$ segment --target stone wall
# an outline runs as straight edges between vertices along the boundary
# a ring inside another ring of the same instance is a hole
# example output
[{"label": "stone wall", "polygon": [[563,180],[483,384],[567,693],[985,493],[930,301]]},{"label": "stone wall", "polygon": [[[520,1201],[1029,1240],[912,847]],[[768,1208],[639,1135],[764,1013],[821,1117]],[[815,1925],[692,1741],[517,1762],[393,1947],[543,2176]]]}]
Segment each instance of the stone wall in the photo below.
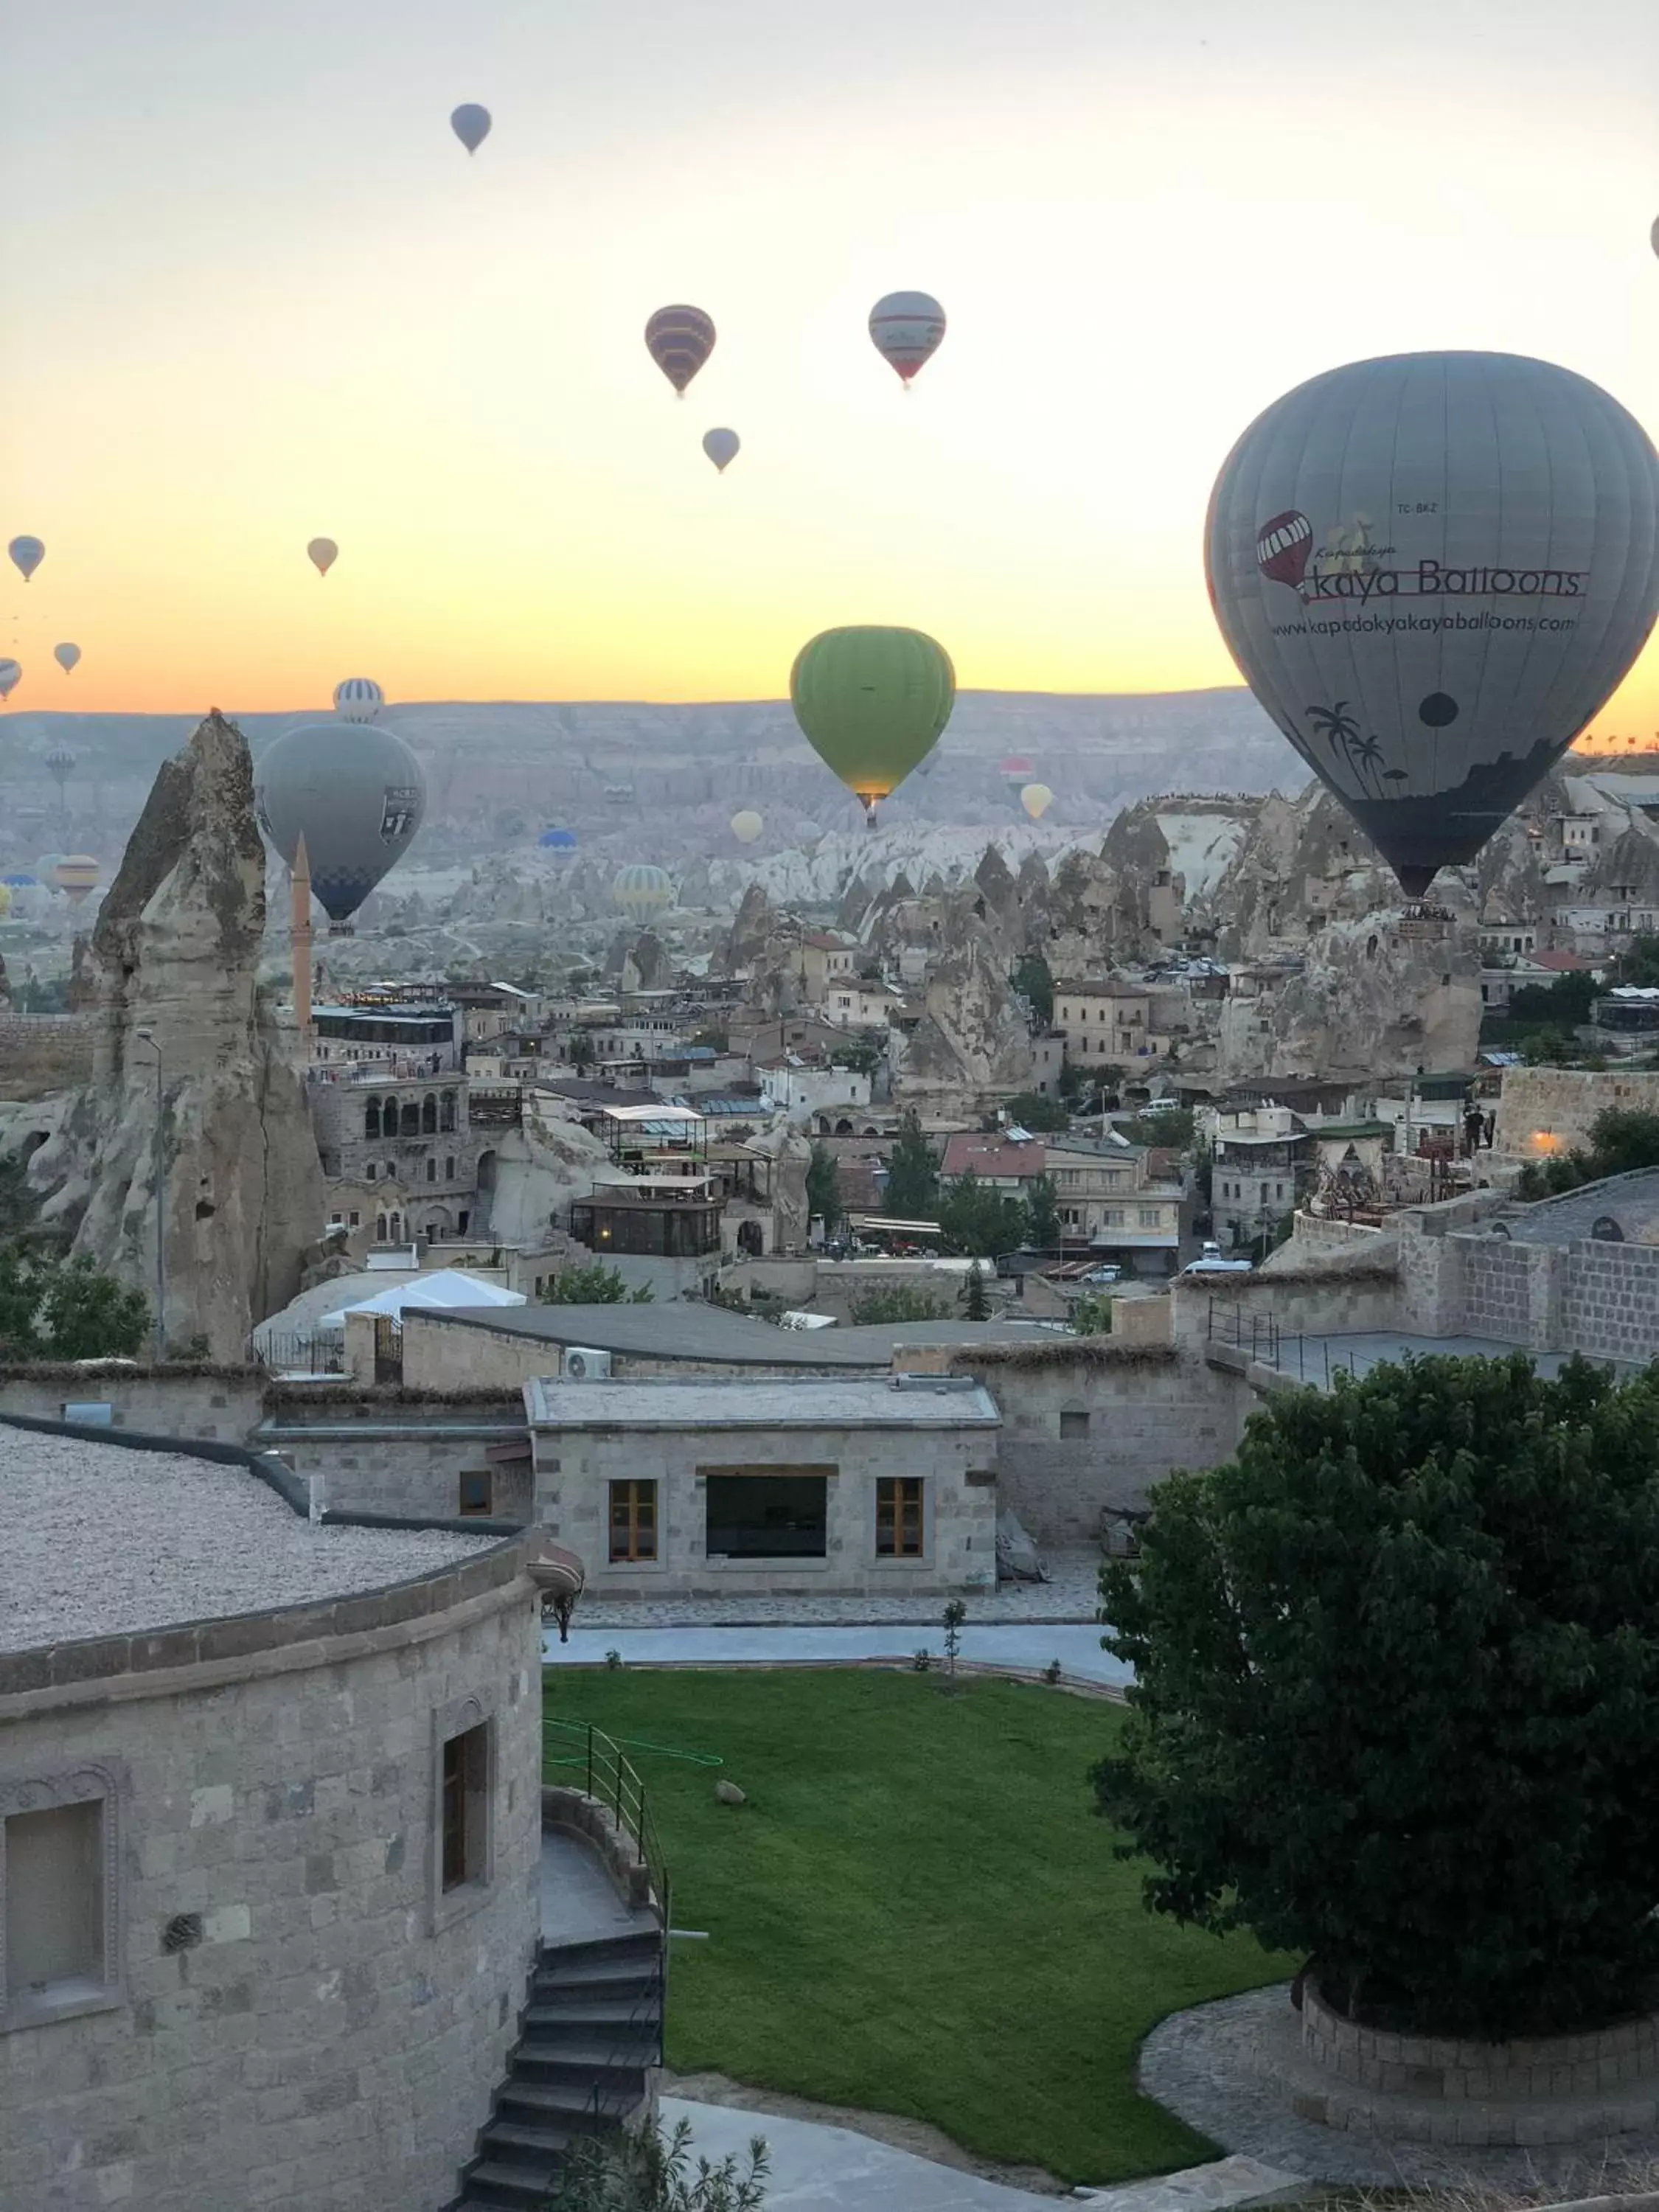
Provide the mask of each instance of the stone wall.
[{"label": "stone wall", "polygon": [[1659,1247],[1586,1241],[1571,1247],[1560,1305],[1565,1344],[1590,1357],[1644,1364],[1659,1358]]},{"label": "stone wall", "polygon": [[0,1100],[33,1101],[56,1091],[84,1086],[92,1078],[96,1023],[86,1014],[20,1015],[0,1012]]},{"label": "stone wall", "polygon": [[[86,1670],[47,1665],[45,1688],[17,1688],[15,1659],[0,1671],[0,1806],[27,1805],[27,1790],[70,1775],[106,1781],[106,1876],[112,1899],[117,1984],[85,2011],[0,2033],[0,2203],[88,2212],[124,2203],[156,2212],[228,2212],[232,2204],[289,2212],[437,2212],[451,2202],[514,2037],[538,1929],[540,1622],[516,1547],[502,1547],[447,1576],[336,1607],[258,1616],[146,1641],[195,1656],[133,1674],[124,1638],[116,1672],[100,1674],[111,1646],[59,1647],[58,1658],[88,1653]],[[445,1894],[438,1876],[439,1767],[443,1738],[479,1723],[492,1731],[485,1879]]]},{"label": "stone wall", "polygon": [[499,1419],[464,1421],[424,1417],[415,1408],[403,1419],[376,1419],[372,1408],[361,1419],[330,1423],[277,1418],[264,1422],[249,1440],[253,1449],[276,1449],[296,1474],[309,1480],[316,1504],[337,1511],[368,1511],[416,1519],[453,1520],[461,1511],[461,1475],[487,1471],[491,1478],[490,1517],[527,1524],[532,1518],[533,1487],[528,1458],[520,1465],[495,1467],[487,1455],[489,1447],[528,1441],[522,1407],[506,1402]]},{"label": "stone wall", "polygon": [[[994,1587],[998,1436],[994,1429],[742,1429],[538,1431],[536,1521],[587,1562],[589,1592],[653,1599],[684,1595],[933,1595]],[[698,1468],[706,1467],[829,1468],[827,1552],[823,1558],[785,1559],[710,1559],[706,1553],[706,1486]],[[653,1561],[608,1563],[609,1483],[626,1480],[655,1480],[659,1558]],[[921,1477],[924,1482],[925,1552],[917,1560],[876,1556],[876,1481],[884,1476]]]},{"label": "stone wall", "polygon": [[[562,1347],[555,1341],[466,1324],[458,1324],[411,1310],[405,1316],[403,1339],[404,1382],[410,1388],[446,1392],[518,1392],[527,1381],[558,1376]],[[617,1353],[611,1370],[616,1379],[693,1380],[700,1376],[730,1377],[763,1372],[746,1362],[694,1360]],[[847,1367],[791,1367],[787,1371],[793,1376],[848,1376]]]},{"label": "stone wall", "polygon": [[260,1419],[263,1370],[204,1371],[196,1367],[141,1370],[126,1365],[41,1364],[22,1369],[0,1369],[0,1413],[23,1413],[54,1419],[61,1418],[65,1403],[108,1403],[112,1408],[111,1425],[148,1434],[240,1443]]},{"label": "stone wall", "polygon": [[1198,1345],[1214,1337],[1230,1342],[1249,1340],[1252,1323],[1263,1329],[1270,1318],[1282,1335],[1344,1334],[1400,1328],[1402,1297],[1401,1277],[1392,1255],[1375,1268],[1345,1267],[1341,1270],[1269,1273],[1181,1279],[1171,1289],[1173,1335],[1177,1345]]},{"label": "stone wall", "polygon": [[1502,1237],[1460,1235],[1449,1240],[1455,1261],[1461,1265],[1461,1296],[1455,1334],[1489,1338],[1497,1341],[1542,1349],[1550,1331],[1538,1328],[1534,1309],[1547,1302],[1548,1283],[1558,1255],[1549,1247],[1515,1243]]},{"label": "stone wall", "polygon": [[1515,1158],[1533,1159],[1589,1147],[1591,1126],[1601,1112],[1616,1108],[1659,1114],[1659,1073],[1514,1067],[1504,1070],[1494,1133],[1493,1152]]},{"label": "stone wall", "polygon": [[1209,1368],[1200,1351],[1139,1350],[1099,1340],[1059,1340],[1040,1348],[990,1346],[952,1355],[951,1372],[974,1374],[994,1395],[1005,1424],[998,1448],[998,1500],[1015,1513],[1037,1543],[1051,1546],[1090,1543],[1100,1535],[1105,1514],[1144,1508],[1158,1482],[1176,1468],[1208,1468],[1231,1456],[1255,1400],[1240,1378]]}]

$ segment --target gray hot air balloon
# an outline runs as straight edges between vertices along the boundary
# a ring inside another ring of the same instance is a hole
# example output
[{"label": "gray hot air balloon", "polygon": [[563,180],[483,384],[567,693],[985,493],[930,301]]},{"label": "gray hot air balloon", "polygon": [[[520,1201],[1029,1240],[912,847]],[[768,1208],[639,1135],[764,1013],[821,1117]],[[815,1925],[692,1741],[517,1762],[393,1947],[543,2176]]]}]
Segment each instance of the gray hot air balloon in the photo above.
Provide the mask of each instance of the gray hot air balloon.
[{"label": "gray hot air balloon", "polygon": [[381,725],[332,722],[303,725],[276,738],[255,765],[255,799],[260,826],[280,854],[292,867],[301,834],[305,838],[312,888],[337,927],[345,924],[413,841],[422,818],[426,796],[423,775],[416,755],[400,737]]},{"label": "gray hot air balloon", "polygon": [[1225,641],[1257,697],[1293,745],[1372,839],[1411,896],[1421,896],[1440,867],[1468,861],[1584,728],[1635,660],[1659,612],[1659,458],[1641,427],[1611,396],[1570,370],[1520,356],[1452,352],[1394,356],[1347,365],[1320,375],[1275,402],[1243,434],[1220,470],[1206,526],[1206,563],[1212,602]]}]

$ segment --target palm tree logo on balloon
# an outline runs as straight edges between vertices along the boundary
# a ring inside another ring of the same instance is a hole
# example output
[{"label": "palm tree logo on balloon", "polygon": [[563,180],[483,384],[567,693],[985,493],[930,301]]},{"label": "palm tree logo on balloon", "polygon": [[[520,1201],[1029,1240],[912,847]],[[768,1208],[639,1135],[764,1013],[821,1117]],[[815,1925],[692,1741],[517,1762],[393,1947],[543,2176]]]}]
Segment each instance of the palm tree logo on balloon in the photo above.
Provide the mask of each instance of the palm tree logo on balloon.
[{"label": "palm tree logo on balloon", "polygon": [[[1348,702],[1338,700],[1331,708],[1310,707],[1305,712],[1316,733],[1326,740],[1364,790],[1369,779],[1378,797],[1382,796],[1378,770],[1384,756],[1379,740],[1373,735],[1363,734],[1358,720],[1348,712]],[[1389,780],[1399,780],[1402,772],[1393,771]]]}]

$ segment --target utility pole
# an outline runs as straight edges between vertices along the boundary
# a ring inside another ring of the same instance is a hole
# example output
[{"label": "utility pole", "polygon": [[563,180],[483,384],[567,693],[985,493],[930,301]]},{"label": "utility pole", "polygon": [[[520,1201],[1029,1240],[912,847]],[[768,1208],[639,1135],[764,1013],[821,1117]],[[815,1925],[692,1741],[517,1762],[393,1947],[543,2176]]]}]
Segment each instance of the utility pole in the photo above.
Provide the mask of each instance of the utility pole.
[{"label": "utility pole", "polygon": [[308,858],[303,833],[298,841],[291,878],[292,903],[291,942],[294,993],[302,1077],[310,1070],[313,1047],[311,891]]},{"label": "utility pole", "polygon": [[137,1041],[149,1045],[155,1056],[155,1109],[152,1141],[152,1168],[155,1190],[155,1362],[159,1366],[166,1358],[165,1185],[165,1159],[162,1127],[164,1094],[163,1061],[160,1044],[152,1029],[141,1029],[136,1032]]}]

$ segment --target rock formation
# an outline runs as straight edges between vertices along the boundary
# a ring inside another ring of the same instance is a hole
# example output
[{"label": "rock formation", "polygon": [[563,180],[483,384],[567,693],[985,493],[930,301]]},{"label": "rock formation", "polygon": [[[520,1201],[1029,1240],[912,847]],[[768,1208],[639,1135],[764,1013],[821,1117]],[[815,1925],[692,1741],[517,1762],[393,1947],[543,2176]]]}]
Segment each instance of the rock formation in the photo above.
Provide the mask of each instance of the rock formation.
[{"label": "rock formation", "polygon": [[74,1249],[155,1297],[157,1171],[165,1224],[166,1335],[171,1347],[204,1346],[216,1360],[240,1358],[252,1326],[297,1293],[303,1254],[322,1227],[325,1188],[301,1079],[255,986],[265,917],[264,854],[254,817],[249,751],[240,731],[214,711],[160,772],[99,915],[85,975],[98,1023],[93,1080],[30,1163],[30,1182],[44,1194],[43,1217],[74,1228]]},{"label": "rock formation", "polygon": [[908,1104],[928,1101],[942,1108],[962,1106],[976,1109],[983,1096],[1026,1088],[1034,1066],[1030,1031],[1009,981],[1006,966],[989,930],[973,915],[971,897],[952,902],[943,951],[927,978],[922,1018],[904,1037],[894,1071],[895,1095]]}]

